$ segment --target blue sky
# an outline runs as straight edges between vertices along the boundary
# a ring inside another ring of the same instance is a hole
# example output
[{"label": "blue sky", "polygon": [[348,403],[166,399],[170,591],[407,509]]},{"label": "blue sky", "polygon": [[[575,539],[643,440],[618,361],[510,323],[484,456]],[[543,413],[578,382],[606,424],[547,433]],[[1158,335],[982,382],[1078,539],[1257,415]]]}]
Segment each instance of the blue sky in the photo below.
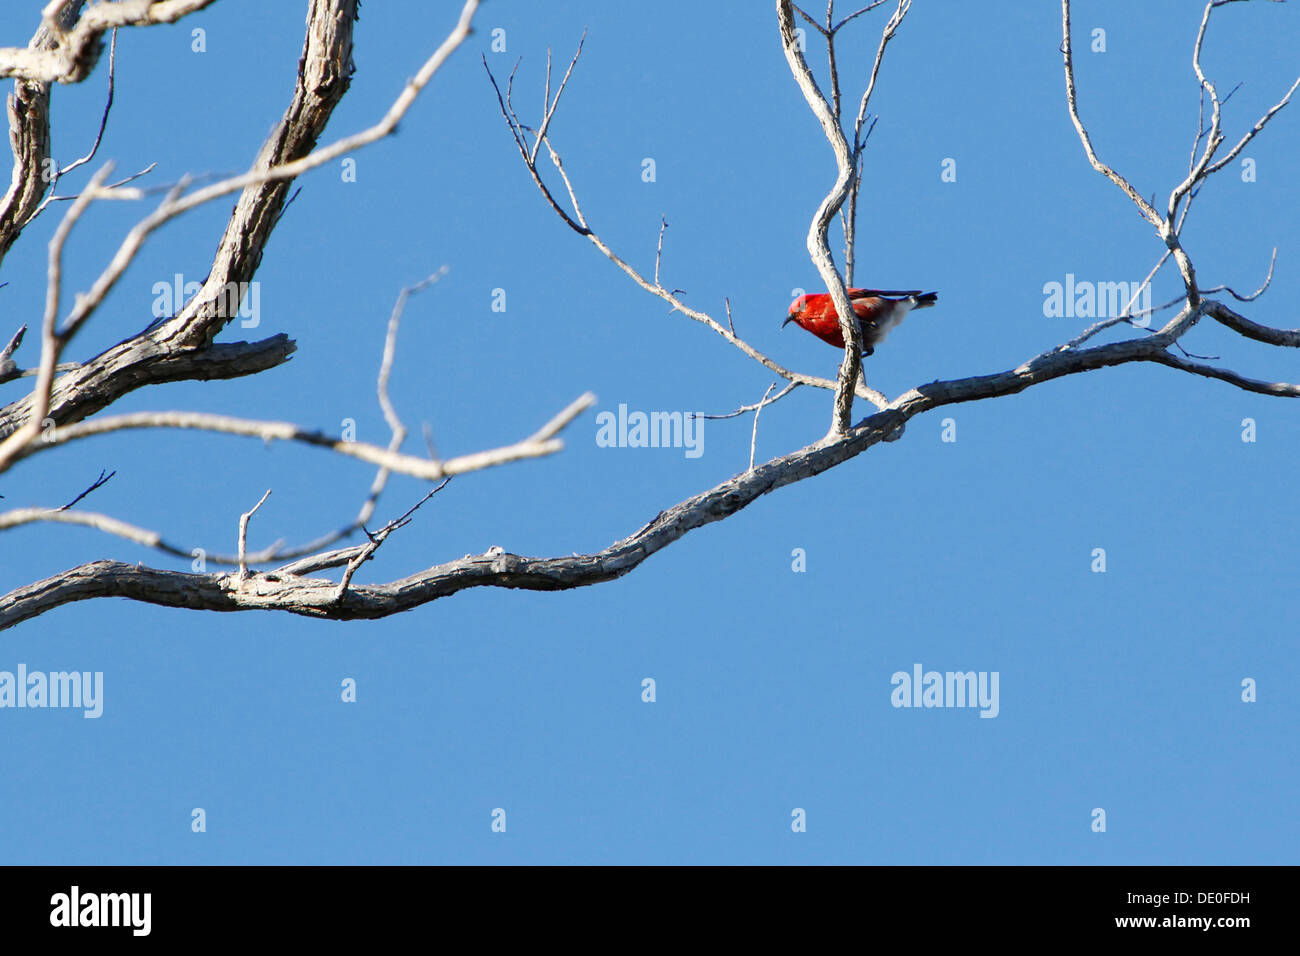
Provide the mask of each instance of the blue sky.
[{"label": "blue sky", "polygon": [[[1294,466],[1300,406],[1154,366],[1125,365],[913,419],[903,437],[692,533],[616,582],[558,595],[479,589],[383,621],[337,624],[269,614],[200,614],[111,599],[63,607],[0,635],[0,669],[103,671],[104,713],[0,709],[0,861],[8,863],[578,863],[1294,864],[1298,852]],[[751,419],[706,422],[703,453],[596,445],[599,410],[728,411],[761,398],[771,374],[634,285],[548,209],[522,169],[479,58],[503,77],[520,56],[515,102],[535,125],[548,45],[566,62],[585,28],[588,42],[551,131],[593,226],[623,257],[648,273],[664,216],[664,281],[716,316],[729,296],[739,334],[789,367],[833,378],[839,353],[781,320],[795,288],[821,288],[804,246],[809,218],[834,179],[833,159],[783,60],[771,3],[526,3],[497,0],[391,138],[357,154],[356,183],[329,166],[306,176],[261,265],[261,326],[224,339],[288,332],[299,344],[291,363],[251,379],[136,391],[114,410],[195,409],[298,423],[387,442],[373,386],[396,292],[444,265],[448,275],[408,305],[391,390],[419,454],[423,421],[448,456],[518,440],[588,388],[600,399],[567,433],[562,454],[455,479],[357,577],[379,582],[492,546],[533,556],[597,550],[748,465]],[[866,364],[871,384],[892,396],[922,382],[1004,370],[1077,333],[1091,320],[1044,317],[1046,282],[1142,280],[1163,248],[1126,198],[1088,166],[1064,105],[1058,5],[917,1],[890,49],[871,109],[880,115],[865,161],[857,281],[872,286],[939,290],[939,307],[912,316]],[[195,433],[137,433],[89,440],[28,459],[0,481],[5,506],[62,505],[107,468],[118,475],[82,504],[201,548],[233,550],[238,519],[270,487],[249,544],[308,540],[351,519],[373,478],[369,467],[312,449]],[[177,26],[121,31],[115,104],[100,155],[124,174],[158,161],[149,182],[246,168],[292,92],[306,3],[224,0]],[[1190,55],[1200,4],[1077,2],[1074,16],[1079,105],[1099,153],[1159,204],[1185,172],[1198,109]],[[1204,284],[1254,290],[1278,247],[1273,288],[1242,312],[1265,325],[1296,327],[1299,104],[1291,104],[1247,150],[1256,180],[1228,167],[1201,192],[1183,237]],[[1225,133],[1233,143],[1296,79],[1297,11],[1260,1],[1216,10],[1203,58],[1211,77],[1230,90]],[[356,33],[358,71],[324,141],[374,123],[452,25],[459,3],[366,3]],[[84,359],[149,323],[154,282],[203,278],[231,203],[221,201],[157,233],[71,350]],[[4,533],[0,591],[103,557],[183,569],[183,563],[87,529],[37,524]],[[891,674],[923,669],[999,673],[999,712],[891,707]],[[31,226],[0,269],[8,325],[38,319],[57,208]],[[85,288],[143,210],[115,203],[88,213],[67,250],[64,291]],[[826,433],[831,396],[802,388],[761,415],[759,459],[788,453]],[[1205,319],[1184,344],[1254,378],[1300,381],[1297,356],[1244,340]],[[54,95],[54,154],[65,163],[86,150],[103,106],[104,71]],[[885,9],[863,16],[839,42],[846,101],[856,105]],[[0,44],[25,45],[39,17],[10,3],[0,15]],[[380,519],[403,513],[428,487],[398,476],[380,505]],[[1156,303],[1179,292],[1169,267],[1155,281]],[[343,679],[357,680],[358,702],[340,702]],[[493,28],[505,29],[506,53],[489,52]],[[207,812],[207,832],[190,832],[193,808]],[[1106,30],[1106,52],[1089,51],[1092,29]],[[207,53],[191,52],[193,28],[205,29]],[[1258,701],[1241,701],[1243,679],[1257,681]]]}]

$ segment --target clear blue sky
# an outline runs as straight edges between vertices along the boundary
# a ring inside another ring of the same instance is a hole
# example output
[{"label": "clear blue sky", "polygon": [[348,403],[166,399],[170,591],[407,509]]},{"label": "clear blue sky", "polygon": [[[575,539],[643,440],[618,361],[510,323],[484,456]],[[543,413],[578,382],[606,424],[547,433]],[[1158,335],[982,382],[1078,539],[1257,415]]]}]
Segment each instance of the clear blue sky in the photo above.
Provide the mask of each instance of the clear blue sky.
[{"label": "clear blue sky", "polygon": [[[275,614],[199,614],[113,599],[64,607],[0,635],[0,669],[103,671],[104,714],[0,709],[0,863],[1296,863],[1298,838],[1295,462],[1300,406],[1154,366],[1125,366],[914,419],[903,438],[687,536],[618,582],[558,595],[478,589],[381,622],[323,623]],[[138,391],[115,408],[209,410],[336,430],[351,417],[362,440],[388,441],[373,391],[385,325],[397,290],[446,264],[448,276],[408,306],[391,392],[419,450],[422,421],[447,455],[517,440],[587,388],[600,402],[568,431],[562,455],[456,479],[358,577],[382,581],[495,545],[533,556],[597,550],[748,464],[750,419],[708,422],[703,453],[596,446],[597,410],[729,410],[762,397],[770,373],[637,288],[547,209],[520,164],[479,59],[501,26],[509,49],[487,59],[501,77],[521,55],[515,100],[535,124],[547,45],[566,61],[585,27],[588,44],[552,130],[593,226],[630,262],[650,271],[660,216],[668,218],[663,278],[717,316],[729,295],[739,333],[789,367],[832,377],[839,354],[797,328],[778,329],[794,289],[819,287],[803,245],[809,218],[835,176],[829,150],[787,71],[770,2],[628,4],[495,2],[391,139],[357,154],[358,182],[316,170],[272,239],[260,272],[262,328],[224,338],[290,333],[300,346],[290,364],[252,379]],[[891,395],[926,381],[1009,369],[1091,321],[1043,316],[1045,282],[1141,280],[1163,248],[1124,196],[1088,167],[1064,106],[1058,5],[917,1],[887,56],[866,163],[858,281],[940,291],[939,307],[911,317],[867,363],[872,384]],[[82,504],[199,547],[232,550],[239,516],[271,487],[249,544],[307,540],[352,518],[373,476],[369,467],[308,449],[213,435],[141,433],[88,441],[31,458],[2,478],[6,506],[63,504],[107,468],[118,475]],[[245,168],[288,101],[307,3],[222,2],[179,25],[121,32],[116,101],[100,155],[126,174],[157,160],[150,182]],[[1185,170],[1197,109],[1190,55],[1200,4],[1078,2],[1075,21],[1080,106],[1100,153],[1160,204]],[[1297,323],[1300,103],[1293,103],[1248,150],[1256,181],[1230,167],[1203,190],[1184,237],[1204,284],[1256,288],[1277,245],[1274,286],[1246,315],[1288,329]],[[1226,131],[1233,142],[1296,78],[1300,11],[1259,1],[1216,11],[1204,62],[1231,98]],[[459,3],[367,2],[356,30],[358,72],[325,141],[373,123],[450,28]],[[85,358],[150,322],[154,282],[203,278],[231,203],[224,201],[158,233],[72,349]],[[0,556],[0,591],[100,557],[180,568],[183,563],[86,529],[47,525],[6,532]],[[920,663],[926,670],[999,672],[1000,711],[892,708],[890,675]],[[4,335],[38,320],[54,212],[37,221],[2,265]],[[802,389],[762,414],[758,455],[782,455],[825,434],[831,396]],[[117,204],[88,214],[69,247],[64,294],[88,284],[143,209]],[[1300,381],[1297,355],[1243,340],[1204,320],[1185,344],[1256,378]],[[85,151],[103,108],[105,72],[54,95],[54,154],[66,162]],[[845,97],[855,105],[885,12],[882,7],[841,40]],[[40,4],[7,4],[0,16],[0,44],[26,44]],[[402,513],[427,486],[394,478],[379,517]],[[1157,303],[1178,293],[1175,272],[1156,280]],[[340,703],[340,680],[358,681],[358,703]],[[206,30],[207,53],[190,52],[192,28]],[[1241,702],[1242,679],[1258,681],[1258,702]],[[1106,29],[1106,52],[1089,51],[1092,28]],[[207,833],[190,832],[194,807],[207,811]],[[807,811],[807,833],[791,832],[792,809]],[[644,677],[657,681],[657,702],[641,702]],[[1093,549],[1106,549],[1107,572],[1092,573]]]}]

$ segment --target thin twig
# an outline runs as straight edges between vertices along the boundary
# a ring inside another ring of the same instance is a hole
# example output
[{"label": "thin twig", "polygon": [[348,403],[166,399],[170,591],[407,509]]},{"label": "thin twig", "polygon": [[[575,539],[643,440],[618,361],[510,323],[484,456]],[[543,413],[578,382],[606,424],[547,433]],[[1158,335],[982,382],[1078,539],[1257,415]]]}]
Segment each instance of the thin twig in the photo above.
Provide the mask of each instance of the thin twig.
[{"label": "thin twig", "polygon": [[749,412],[759,409],[765,405],[773,404],[798,387],[800,383],[790,383],[776,395],[769,400],[765,395],[764,399],[758,403],[742,406],[731,413],[716,414],[692,413],[694,417],[711,420],[724,420],[738,417]]},{"label": "thin twig", "polygon": [[389,522],[381,529],[373,534],[367,532],[368,542],[360,547],[348,560],[336,593],[335,601],[343,600],[353,576],[363,563],[371,558],[392,532],[407,525],[416,511],[426,502],[445,487],[451,479],[447,478],[427,493],[401,516]]},{"label": "thin twig", "polygon": [[[766,390],[762,400],[758,404],[754,411],[754,417],[751,438],[751,445],[748,471],[753,471],[755,458],[757,433],[759,418],[762,409],[766,403],[767,397],[776,386],[776,383],[772,383]],[[788,389],[793,386],[787,386]]]},{"label": "thin twig", "polygon": [[[105,192],[92,198],[100,200],[112,200],[131,201],[137,199],[137,196],[111,192],[152,172],[158,166],[157,162],[153,162],[136,173],[111,183],[106,183],[102,188]],[[80,197],[79,193],[64,195],[49,195],[45,202],[61,202],[74,200]],[[161,186],[153,188],[148,192],[169,191],[173,186]]]},{"label": "thin twig", "polygon": [[826,32],[826,28],[798,6],[793,4],[793,9],[806,21],[817,30],[824,35]]},{"label": "thin twig", "polygon": [[115,476],[116,471],[106,473],[101,469],[99,477],[87,488],[69,502],[58,509],[60,511],[67,511],[91,493],[101,487]]},{"label": "thin twig", "polygon": [[1098,158],[1087,130],[1079,116],[1075,83],[1070,24],[1070,0],[1062,0],[1062,27],[1063,39],[1061,49],[1064,59],[1067,104],[1071,120],[1081,141],[1088,159],[1094,169],[1108,178],[1126,194],[1148,221],[1158,228],[1162,225],[1160,216],[1147,200],[1142,197],[1126,178]]},{"label": "thin twig", "polygon": [[65,167],[60,167],[57,163],[53,164],[47,195],[27,219],[27,224],[35,219],[49,203],[58,199],[67,199],[73,197],[59,197],[54,195],[58,182],[61,177],[92,160],[100,147],[114,99],[115,91],[116,42],[118,29],[114,28],[111,36],[109,58],[107,99],[101,117],[99,128],[91,148],[88,152]]},{"label": "thin twig", "polygon": [[[377,390],[380,406],[392,434],[387,448],[391,452],[398,452],[408,433],[390,400],[388,386],[395,357],[397,332],[407,299],[437,282],[449,270],[446,265],[419,282],[400,290],[389,320],[377,383]],[[362,529],[372,516],[389,478],[391,470],[380,466],[356,517],[346,525],[293,549],[269,551],[259,561],[290,559],[312,554]],[[436,455],[430,454],[431,460],[436,460]]]},{"label": "thin twig", "polygon": [[238,578],[241,582],[247,578],[248,572],[246,561],[246,539],[249,520],[256,512],[270,495],[271,491],[269,488],[254,507],[248,512],[241,515],[238,533],[238,554],[239,558],[238,569]]},{"label": "thin twig", "polygon": [[875,1],[862,8],[848,15],[842,19],[831,28],[831,32],[837,32],[854,19],[872,10],[888,1],[889,0],[873,0]]},{"label": "thin twig", "polygon": [[[555,94],[554,100],[547,108],[539,128],[536,133],[536,138],[530,154],[530,162],[535,164],[538,151],[543,140],[545,140],[550,123],[563,93],[581,53],[587,35],[585,28],[577,48]],[[547,79],[546,90],[550,88],[550,54],[548,49]]]},{"label": "thin twig", "polygon": [[1226,284],[1202,290],[1206,294],[1226,291],[1239,301],[1246,302],[1254,301],[1267,290],[1272,280],[1278,247],[1274,247],[1266,277],[1262,285],[1253,293],[1246,295],[1239,294]]},{"label": "thin twig", "polygon": [[663,236],[668,225],[665,218],[661,217],[661,227],[659,231],[654,274],[654,283],[656,287],[661,287],[660,276],[660,269],[662,254]]}]

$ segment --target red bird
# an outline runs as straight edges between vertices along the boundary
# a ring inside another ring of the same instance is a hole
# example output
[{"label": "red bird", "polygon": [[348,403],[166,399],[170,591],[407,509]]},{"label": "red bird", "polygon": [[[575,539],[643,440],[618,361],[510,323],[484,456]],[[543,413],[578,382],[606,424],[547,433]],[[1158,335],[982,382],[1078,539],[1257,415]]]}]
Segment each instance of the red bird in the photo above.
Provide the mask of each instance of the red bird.
[{"label": "red bird", "polygon": [[[911,310],[933,306],[937,301],[937,292],[922,293],[918,290],[906,291],[887,291],[852,288],[847,290],[850,302],[859,320],[863,342],[863,355],[870,356],[891,330],[901,322]],[[792,321],[834,347],[843,349],[845,345],[833,300],[828,293],[804,294],[793,301],[782,327]]]}]

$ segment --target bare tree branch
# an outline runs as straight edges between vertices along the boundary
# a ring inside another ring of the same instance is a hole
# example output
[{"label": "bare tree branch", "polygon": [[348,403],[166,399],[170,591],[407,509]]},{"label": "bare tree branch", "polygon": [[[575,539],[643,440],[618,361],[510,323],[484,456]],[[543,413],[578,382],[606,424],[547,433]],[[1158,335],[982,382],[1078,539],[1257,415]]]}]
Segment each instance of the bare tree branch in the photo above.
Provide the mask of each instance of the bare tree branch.
[{"label": "bare tree branch", "polygon": [[35,440],[21,446],[13,458],[17,461],[79,439],[126,430],[162,428],[197,430],[259,438],[264,441],[292,441],[323,448],[400,473],[427,480],[439,480],[447,476],[475,471],[518,460],[545,456],[561,450],[564,443],[554,436],[596,401],[593,394],[585,393],[556,415],[533,435],[514,444],[439,461],[415,457],[365,443],[346,440],[303,428],[292,423],[243,419],[206,413],[186,412],[141,412],[99,418],[55,429],[53,441]]},{"label": "bare tree branch", "polygon": [[[790,0],[777,0],[777,13],[784,53],[795,80],[821,126],[835,157],[838,172],[836,180],[814,215],[807,237],[807,249],[836,307],[845,349],[839,372],[830,433],[843,433],[850,425],[853,399],[861,372],[862,335],[856,315],[849,303],[845,279],[836,269],[830,252],[827,234],[830,223],[853,192],[857,182],[861,130],[886,47],[910,7],[910,0],[899,0],[894,13],[883,30],[872,72],[861,101],[855,128],[854,144],[851,149],[840,122],[837,73],[834,66],[833,34],[829,25],[833,10],[828,6],[827,40],[835,90],[834,105],[827,102],[803,56],[795,34]],[[853,240],[854,207],[843,219],[846,238],[846,259]]]},{"label": "bare tree branch", "polygon": [[108,472],[101,470],[100,474],[94,482],[69,502],[57,510],[66,512],[90,494],[105,484],[116,475],[116,471]]},{"label": "bare tree branch", "polygon": [[250,511],[242,514],[239,522],[238,535],[238,578],[241,582],[247,578],[248,572],[246,561],[246,545],[247,527],[251,518],[271,494],[271,490],[269,488]]},{"label": "bare tree branch", "polygon": [[0,352],[0,384],[22,374],[12,356],[21,344],[27,329],[27,325],[22,325],[11,338],[7,345]]},{"label": "bare tree branch", "polygon": [[[50,142],[50,85],[48,81],[19,79],[14,83],[14,92],[6,99],[13,161],[10,186],[0,202],[0,261],[5,256],[25,225],[34,215],[49,184],[46,173]],[[62,0],[57,9],[52,5],[46,7],[42,23],[26,50],[36,54],[56,49],[63,31],[75,24],[85,0]]]},{"label": "bare tree branch", "polygon": [[838,173],[835,182],[815,213],[807,235],[808,251],[837,309],[845,350],[839,371],[831,430],[833,434],[843,433],[849,426],[854,392],[861,365],[862,339],[855,314],[849,302],[843,279],[834,266],[827,239],[828,225],[847,198],[855,172],[853,156],[834,112],[822,93],[800,49],[794,26],[791,0],[777,0],[777,12],[783,49],[791,71],[807,102],[820,123],[835,156]]},{"label": "bare tree branch", "polygon": [[[118,344],[55,383],[48,400],[48,417],[60,424],[84,419],[128,391],[163,379],[157,376],[165,369],[174,377],[177,354],[209,348],[212,337],[231,318],[221,307],[229,283],[250,279],[279,208],[278,189],[264,190],[265,184],[290,180],[299,174],[391,134],[432,76],[466,37],[479,0],[467,0],[455,28],[403,90],[385,116],[374,126],[315,151],[310,149],[344,89],[351,69],[351,27],[357,0],[313,0],[295,100],[250,172],[168,200],[133,228],[107,268],[87,293],[80,296],[64,327],[78,328],[112,289],[149,234],[164,223],[206,202],[244,189],[203,290],[172,320]],[[0,435],[10,434],[32,418],[40,392],[0,410]],[[89,198],[141,198],[145,194],[138,190],[111,190]]]},{"label": "bare tree branch", "polygon": [[[115,89],[117,30],[113,29],[111,38],[108,77],[108,89],[106,101],[97,133],[89,151],[66,166],[60,166],[56,163],[51,163],[51,172],[48,190],[45,196],[24,225],[28,224],[37,217],[52,201],[70,199],[75,197],[59,196],[55,194],[60,178],[92,160],[97,153],[103,138],[114,99]],[[113,185],[122,185],[145,174],[157,165],[151,164],[144,171]]]},{"label": "bare tree branch", "polygon": [[1282,330],[1259,324],[1237,313],[1221,302],[1209,301],[1206,307],[1206,313],[1223,325],[1250,339],[1272,345],[1286,347],[1300,347],[1300,329]]},{"label": "bare tree branch", "polygon": [[93,70],[100,53],[99,41],[104,33],[125,26],[146,26],[173,22],[211,4],[214,0],[121,0],[96,4],[87,9],[73,28],[68,29],[65,0],[53,0],[44,8],[42,26],[52,36],[53,44],[42,48],[0,48],[0,77],[13,77],[29,81],[68,83],[80,82]]},{"label": "bare tree branch", "polygon": [[1232,371],[1181,358],[1168,352],[1159,352],[1151,355],[1151,360],[1180,370],[1226,382],[1246,391],[1279,397],[1300,397],[1300,385],[1285,383],[1268,382],[1249,378]]},{"label": "bare tree branch", "polygon": [[1075,84],[1070,23],[1070,0],[1062,0],[1062,50],[1064,62],[1067,102],[1070,117],[1081,141],[1088,159],[1095,170],[1108,178],[1130,198],[1149,222],[1158,229],[1162,227],[1162,219],[1156,211],[1123,176],[1098,158],[1088,132],[1079,116]]},{"label": "bare tree branch", "polygon": [[[768,396],[776,386],[775,383],[766,388],[763,398],[757,405],[754,410],[754,417],[751,438],[751,444],[748,470],[753,471],[754,465],[758,425],[760,413],[762,409],[767,403]],[[792,384],[786,388],[793,388]]]},{"label": "bare tree branch", "polygon": [[[484,57],[484,67],[496,93],[500,111],[507,123],[522,160],[534,183],[553,210],[570,229],[585,238],[641,288],[667,302],[674,310],[710,328],[732,345],[782,378],[798,384],[833,390],[837,386],[829,380],[788,370],[736,335],[732,322],[725,327],[706,313],[692,308],[679,298],[675,291],[665,287],[657,276],[652,282],[613,251],[589,225],[580,208],[573,186],[563,168],[560,158],[547,139],[545,143],[555,166],[561,175],[572,202],[574,213],[572,217],[559,203],[542,178],[535,162],[530,158],[534,151],[526,144],[525,135],[530,128],[521,122],[511,106],[509,92],[503,94]],[[856,393],[881,407],[884,403],[884,396],[860,384]],[[559,102],[558,94],[551,107],[553,113]]]},{"label": "bare tree branch", "polygon": [[831,28],[833,32],[837,32],[854,19],[872,10],[888,1],[889,0],[873,0],[873,2],[844,17]]},{"label": "bare tree branch", "polygon": [[771,391],[770,387],[765,394],[764,399],[757,403],[742,406],[731,413],[715,414],[693,413],[699,418],[711,420],[723,420],[738,417],[749,412],[758,410],[767,405],[773,404],[798,387],[798,383],[790,383],[777,394],[769,400],[766,396]]},{"label": "bare tree branch", "polygon": [[[396,334],[402,311],[409,296],[429,287],[447,271],[443,268],[417,284],[401,290],[389,321],[377,387],[381,408],[394,433],[388,451],[396,451],[406,433],[389,399],[387,389],[395,354]],[[357,518],[351,523],[300,548],[289,550],[277,545],[247,557],[249,563],[261,563],[313,553],[362,527],[369,519],[386,483],[390,470],[381,467]],[[158,534],[99,515],[91,515],[72,522],[97,528],[176,556],[189,557],[193,549],[185,550],[167,542]],[[40,509],[18,509],[0,516],[0,529],[41,520],[61,520]],[[214,564],[239,564],[246,558],[243,554],[229,557],[205,553],[207,561]],[[77,498],[73,504],[106,480],[101,474],[101,480]]]},{"label": "bare tree branch", "polygon": [[373,535],[367,532],[368,542],[347,559],[345,570],[337,589],[335,600],[340,602],[345,596],[349,585],[355,573],[364,562],[369,560],[392,532],[407,525],[416,511],[426,502],[445,487],[452,480],[449,476],[432,489],[405,513],[387,524]]},{"label": "bare tree branch", "polygon": [[1243,302],[1250,302],[1259,298],[1268,288],[1271,283],[1276,260],[1277,248],[1274,247],[1265,279],[1259,288],[1254,292],[1246,295],[1240,294],[1225,284],[1208,289],[1203,289],[1202,293],[1207,295],[1223,291],[1227,292],[1237,300]]},{"label": "bare tree branch", "polygon": [[[766,493],[825,471],[894,436],[912,417],[943,406],[1014,394],[1041,383],[1074,374],[1137,361],[1150,361],[1198,374],[1208,373],[1164,352],[1189,316],[1181,315],[1153,337],[1039,357],[1011,371],[924,385],[910,390],[842,435],[829,435],[797,451],[767,462],[667,509],[635,533],[598,552],[539,559],[495,551],[452,561],[387,584],[351,586],[340,600],[335,582],[299,576],[289,570],[252,575],[240,586],[228,575],[173,572],[108,561],[93,562],[0,596],[0,630],[58,606],[95,597],[117,596],[165,606],[218,611],[273,610],[311,617],[343,620],[386,617],[476,586],[549,591],[587,586],[619,578],[691,530],[729,517]],[[1300,387],[1256,383],[1266,394],[1300,398]],[[1251,380],[1232,381],[1233,374],[1214,369],[1212,376],[1239,386]],[[293,566],[307,574],[313,566],[310,559]],[[356,556],[366,546],[346,550]],[[334,558],[334,567],[348,559]]]}]

